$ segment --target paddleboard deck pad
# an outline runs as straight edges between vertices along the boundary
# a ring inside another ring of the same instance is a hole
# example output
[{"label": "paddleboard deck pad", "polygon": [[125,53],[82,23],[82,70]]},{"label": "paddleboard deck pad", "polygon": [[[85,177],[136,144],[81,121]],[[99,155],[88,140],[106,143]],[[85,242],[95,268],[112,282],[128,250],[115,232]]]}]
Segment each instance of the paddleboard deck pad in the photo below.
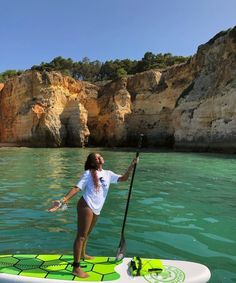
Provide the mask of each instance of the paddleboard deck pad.
[{"label": "paddleboard deck pad", "polygon": [[104,281],[108,283],[112,282],[123,283],[133,282],[142,283],[146,282],[153,283],[180,283],[184,282],[191,283],[205,283],[209,281],[211,274],[208,268],[201,264],[192,262],[172,260],[161,260],[164,267],[164,270],[160,273],[152,273],[141,276],[132,276],[130,272],[130,266],[131,258],[125,258],[120,261],[116,261],[114,257],[96,257],[92,260],[84,260],[81,264],[82,269],[89,274],[89,277],[84,279],[77,277],[72,274],[72,266],[73,258],[71,255],[29,254],[17,254],[13,255],[0,255],[0,283],[17,283],[21,282],[26,283],[67,283],[72,281],[79,282],[99,282]]}]

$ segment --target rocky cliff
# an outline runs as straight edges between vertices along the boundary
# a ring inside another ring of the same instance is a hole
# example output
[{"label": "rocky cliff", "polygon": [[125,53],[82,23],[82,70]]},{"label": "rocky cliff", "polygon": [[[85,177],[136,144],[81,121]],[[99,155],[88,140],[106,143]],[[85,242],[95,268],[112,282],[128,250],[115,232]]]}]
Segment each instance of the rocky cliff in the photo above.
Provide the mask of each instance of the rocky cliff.
[{"label": "rocky cliff", "polygon": [[33,71],[27,72],[13,79],[8,80],[1,92],[0,97],[0,141],[4,143],[9,142],[32,146],[40,146],[44,147],[49,146],[55,147],[60,146],[85,146],[90,133],[87,124],[88,116],[98,115],[96,98],[98,90],[96,86],[83,82],[77,82],[69,77],[63,77],[61,74],[53,72],[49,73],[41,73]]},{"label": "rocky cliff", "polygon": [[113,81],[102,86],[98,86],[85,82],[77,81],[54,72],[48,73],[40,73],[35,71],[27,72],[6,82],[0,93],[0,142],[12,142],[32,146],[82,146],[86,145],[119,146],[135,145],[138,133],[144,133],[146,146],[166,146],[184,150],[219,151],[236,152],[236,27],[224,32],[219,33],[206,44],[199,46],[197,53],[185,64],[177,65],[161,71],[154,70],[126,77]]},{"label": "rocky cliff", "polygon": [[206,44],[199,47],[192,68],[196,70],[197,75],[186,90],[180,95],[175,108],[172,114],[172,122],[174,133],[175,146],[182,148],[197,148],[200,150],[218,150],[236,152],[236,27],[226,32],[222,32],[217,35]]}]

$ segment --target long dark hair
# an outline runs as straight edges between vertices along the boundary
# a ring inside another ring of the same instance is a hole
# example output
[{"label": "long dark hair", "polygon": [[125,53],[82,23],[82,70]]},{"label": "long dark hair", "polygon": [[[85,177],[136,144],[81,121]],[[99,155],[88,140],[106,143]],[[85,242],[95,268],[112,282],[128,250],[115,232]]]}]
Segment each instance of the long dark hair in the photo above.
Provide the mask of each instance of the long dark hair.
[{"label": "long dark hair", "polygon": [[84,169],[86,170],[90,170],[94,184],[96,192],[97,191],[99,191],[99,184],[98,180],[97,171],[99,167],[99,166],[96,159],[96,153],[90,153],[87,158],[86,162],[85,163]]}]

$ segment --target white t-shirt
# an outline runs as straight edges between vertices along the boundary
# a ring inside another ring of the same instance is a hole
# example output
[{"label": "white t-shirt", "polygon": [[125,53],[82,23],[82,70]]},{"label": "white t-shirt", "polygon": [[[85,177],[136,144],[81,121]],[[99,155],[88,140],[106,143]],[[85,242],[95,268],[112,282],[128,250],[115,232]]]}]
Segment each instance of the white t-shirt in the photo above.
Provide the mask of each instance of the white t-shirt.
[{"label": "white t-shirt", "polygon": [[83,197],[86,202],[88,205],[92,210],[94,214],[99,215],[106,199],[110,184],[113,183],[117,183],[118,179],[121,175],[118,175],[113,172],[109,170],[105,170],[97,171],[97,174],[99,182],[99,189],[100,190],[96,191],[90,170],[86,170],[81,178],[78,182],[76,186],[82,191],[83,191]]}]

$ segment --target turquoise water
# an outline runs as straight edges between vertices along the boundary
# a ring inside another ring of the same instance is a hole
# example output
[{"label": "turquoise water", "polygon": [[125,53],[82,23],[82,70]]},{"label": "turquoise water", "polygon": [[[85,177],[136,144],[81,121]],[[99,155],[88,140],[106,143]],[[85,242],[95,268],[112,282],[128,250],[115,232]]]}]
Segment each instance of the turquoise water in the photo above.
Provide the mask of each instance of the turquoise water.
[{"label": "turquoise water", "polygon": [[[202,154],[161,152],[143,152],[136,172],[127,222],[125,236],[127,247],[127,256],[137,255],[141,256],[194,261],[202,263],[208,266],[212,273],[211,283],[225,283],[236,282],[236,227],[235,223],[236,211],[236,160],[235,155]],[[69,209],[63,212],[49,213],[45,210],[51,205],[51,200],[61,198],[76,182],[83,170],[83,166],[87,155],[92,150],[86,149],[40,149],[18,148],[0,148],[0,254],[11,253],[71,253],[76,227],[76,215],[75,206],[79,195],[73,198],[69,205]],[[127,182],[111,186],[110,192],[102,213],[89,241],[88,251],[94,255],[115,255],[119,244],[120,235],[129,184]],[[104,155],[106,162],[104,168],[108,168],[118,173],[124,173],[136,152],[127,151],[116,151],[97,149]]]}]

